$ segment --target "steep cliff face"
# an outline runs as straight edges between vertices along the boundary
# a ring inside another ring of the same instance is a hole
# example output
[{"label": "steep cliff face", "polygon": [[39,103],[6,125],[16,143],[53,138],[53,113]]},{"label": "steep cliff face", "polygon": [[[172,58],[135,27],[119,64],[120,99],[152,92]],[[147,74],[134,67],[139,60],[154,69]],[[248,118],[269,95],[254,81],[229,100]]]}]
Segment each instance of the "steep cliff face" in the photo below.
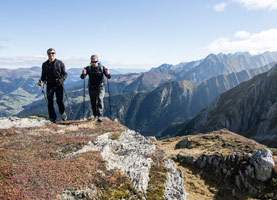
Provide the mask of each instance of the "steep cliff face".
[{"label": "steep cliff face", "polygon": [[269,72],[258,75],[252,79],[243,83],[219,96],[213,103],[191,120],[185,123],[184,126],[178,135],[182,135],[190,133],[205,132],[222,128],[226,128],[242,135],[255,139],[255,140],[269,145],[276,146],[277,136],[277,100],[276,102],[277,94],[277,65],[275,65]]},{"label": "steep cliff face", "polygon": [[245,70],[236,73],[224,74],[210,78],[210,79],[204,81],[199,85],[197,87],[193,94],[192,99],[193,105],[195,105],[191,107],[191,111],[192,115],[190,116],[193,116],[204,108],[217,98],[220,94],[236,86],[244,81],[248,80],[257,75],[270,69],[274,66],[273,64],[269,64],[262,67],[253,69]]},{"label": "steep cliff face", "polygon": [[196,86],[195,84],[189,81],[183,81],[181,82],[169,82],[158,88],[146,96],[144,100],[141,103],[136,115],[136,120],[134,129],[140,132],[143,132],[144,135],[152,135],[154,134],[163,128],[168,126],[171,122],[183,120],[190,116],[191,97]]},{"label": "steep cliff face", "polygon": [[0,187],[0,199],[59,199],[63,200],[74,199],[90,199],[95,200],[106,199],[173,199],[186,199],[187,194],[183,186],[183,177],[181,171],[177,169],[174,162],[168,158],[164,152],[157,148],[155,144],[138,133],[130,130],[118,123],[105,119],[100,123],[92,121],[69,121],[53,124],[46,120],[9,118],[0,118]]}]

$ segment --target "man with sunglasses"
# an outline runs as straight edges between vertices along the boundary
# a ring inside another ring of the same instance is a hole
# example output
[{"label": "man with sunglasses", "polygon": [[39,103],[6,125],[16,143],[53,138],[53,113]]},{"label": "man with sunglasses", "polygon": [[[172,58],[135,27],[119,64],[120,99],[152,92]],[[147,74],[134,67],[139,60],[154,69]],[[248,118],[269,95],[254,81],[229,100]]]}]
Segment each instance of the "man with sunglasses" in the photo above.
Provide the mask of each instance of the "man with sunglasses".
[{"label": "man with sunglasses", "polygon": [[47,91],[48,109],[49,117],[51,122],[55,123],[57,118],[54,107],[53,99],[54,97],[54,93],[56,93],[56,98],[60,114],[61,114],[62,118],[64,122],[67,118],[63,101],[63,83],[65,80],[67,76],[67,74],[64,63],[60,60],[56,59],[56,54],[55,49],[51,48],[47,49],[48,60],[42,64],[42,69],[41,78],[38,83],[39,86],[42,86],[42,82],[47,84]]},{"label": "man with sunglasses", "polygon": [[107,68],[106,68],[99,62],[98,61],[98,56],[96,55],[92,55],[91,57],[91,61],[90,65],[86,67],[82,70],[81,79],[84,79],[88,74],[89,76],[88,86],[90,98],[92,110],[94,118],[94,120],[97,120],[98,122],[102,122],[103,113],[104,105],[103,100],[105,93],[104,82],[104,74],[110,80],[111,76]]}]

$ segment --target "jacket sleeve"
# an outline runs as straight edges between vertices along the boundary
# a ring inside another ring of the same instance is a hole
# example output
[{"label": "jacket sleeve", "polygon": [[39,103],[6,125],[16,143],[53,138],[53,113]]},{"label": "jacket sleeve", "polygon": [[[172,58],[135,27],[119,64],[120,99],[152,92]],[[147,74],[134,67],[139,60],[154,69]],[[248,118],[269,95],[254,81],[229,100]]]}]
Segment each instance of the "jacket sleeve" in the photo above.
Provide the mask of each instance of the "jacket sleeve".
[{"label": "jacket sleeve", "polygon": [[106,69],[103,65],[103,68],[104,72],[103,72],[105,76],[109,79],[111,78],[111,75],[106,73],[107,67]]},{"label": "jacket sleeve", "polygon": [[[82,74],[81,72],[80,78],[82,79],[86,78],[87,74]],[[88,67],[83,68],[88,72],[88,68],[87,70]]]},{"label": "jacket sleeve", "polygon": [[67,74],[65,66],[63,62],[61,61],[60,60],[61,74],[61,78],[63,78],[65,80],[67,78]]},{"label": "jacket sleeve", "polygon": [[45,68],[46,66],[43,62],[42,67],[42,71],[40,80],[43,82],[47,81],[46,80],[46,69]]}]

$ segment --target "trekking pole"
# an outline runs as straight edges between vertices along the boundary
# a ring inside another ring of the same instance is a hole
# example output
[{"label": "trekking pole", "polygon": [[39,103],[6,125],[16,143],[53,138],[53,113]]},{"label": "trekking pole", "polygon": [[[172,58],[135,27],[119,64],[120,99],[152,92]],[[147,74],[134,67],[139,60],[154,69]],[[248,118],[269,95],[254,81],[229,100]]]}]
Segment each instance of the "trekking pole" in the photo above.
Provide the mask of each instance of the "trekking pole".
[{"label": "trekking pole", "polygon": [[112,115],[111,104],[110,93],[109,86],[109,82],[107,77],[107,84],[108,88],[109,100],[110,114],[110,119],[112,119]]},{"label": "trekking pole", "polygon": [[69,108],[70,108],[71,116],[73,116],[72,108],[71,107],[68,96],[67,95],[66,91],[63,84],[61,84],[63,88],[63,90],[65,94],[68,104]]},{"label": "trekking pole", "polygon": [[47,99],[44,89],[44,83],[40,85],[41,89],[42,89],[42,93],[43,93],[46,104],[48,113],[49,116],[48,103]]},{"label": "trekking pole", "polygon": [[85,79],[84,77],[83,91],[83,121],[85,118]]},{"label": "trekking pole", "polygon": [[40,86],[42,90],[42,92],[44,96],[46,104],[48,107],[48,102],[45,94],[44,87],[44,83],[41,85]]},{"label": "trekking pole", "polygon": [[71,107],[68,96],[67,95],[66,91],[64,87],[63,83],[60,82],[61,77],[59,73],[57,73],[59,80],[59,84],[61,84],[63,88],[63,90],[65,94],[68,104],[70,111],[71,116],[73,116],[72,108]]}]

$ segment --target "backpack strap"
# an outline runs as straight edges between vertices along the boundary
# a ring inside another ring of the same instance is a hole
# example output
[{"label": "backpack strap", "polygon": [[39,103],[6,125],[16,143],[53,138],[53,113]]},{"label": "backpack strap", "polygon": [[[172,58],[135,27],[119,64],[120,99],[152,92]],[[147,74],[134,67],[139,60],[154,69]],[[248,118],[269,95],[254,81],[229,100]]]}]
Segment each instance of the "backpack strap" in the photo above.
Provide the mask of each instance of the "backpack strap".
[{"label": "backpack strap", "polygon": [[56,59],[55,63],[56,62],[54,65],[54,73],[58,76],[59,80],[62,76],[61,75],[62,71],[61,66],[61,61],[57,59]]}]

